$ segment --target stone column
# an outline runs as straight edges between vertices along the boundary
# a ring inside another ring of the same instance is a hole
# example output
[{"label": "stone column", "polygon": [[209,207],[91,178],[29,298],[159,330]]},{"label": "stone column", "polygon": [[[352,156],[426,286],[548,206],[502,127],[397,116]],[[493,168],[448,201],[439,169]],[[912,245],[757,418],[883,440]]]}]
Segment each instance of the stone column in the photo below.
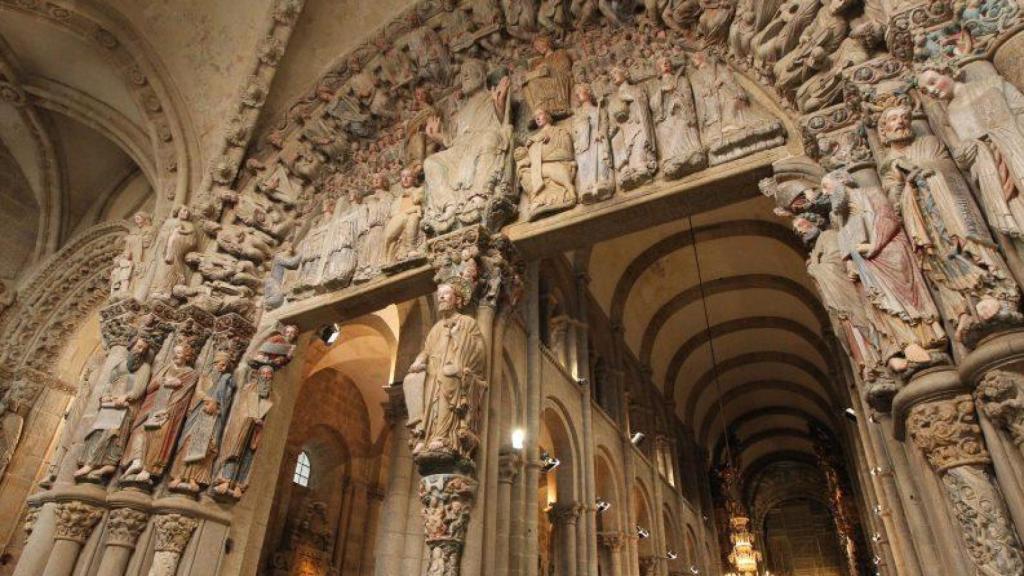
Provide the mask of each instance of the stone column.
[{"label": "stone column", "polygon": [[387,490],[381,512],[381,519],[376,546],[375,574],[382,576],[401,573],[402,554],[408,518],[406,513],[411,495],[411,478],[413,465],[408,450],[408,430],[406,426],[407,419],[401,384],[394,384],[388,388],[389,400],[385,406],[385,415],[392,429],[391,450],[389,456]]},{"label": "stone column", "polygon": [[495,561],[494,572],[495,576],[505,576],[509,575],[512,510],[512,486],[519,475],[522,464],[522,458],[519,451],[508,448],[504,448],[499,452],[497,504],[497,515],[498,523],[496,533],[496,541],[494,555]]},{"label": "stone column", "polygon": [[526,300],[527,347],[526,402],[525,489],[525,543],[523,557],[524,575],[529,576],[537,576],[538,571],[537,560],[539,553],[539,509],[536,492],[540,473],[538,441],[540,432],[540,418],[543,393],[543,386],[541,376],[539,282],[539,261],[534,261],[527,264],[525,284]]},{"label": "stone column", "polygon": [[121,508],[110,511],[106,524],[106,539],[100,565],[97,572],[97,576],[123,576],[139,537],[146,526],[148,517],[144,512],[129,508]]},{"label": "stone column", "polygon": [[103,516],[103,510],[96,506],[79,501],[74,500],[58,503],[55,508],[56,524],[54,535],[54,544],[44,571],[43,576],[69,576],[73,571],[80,552],[83,546],[89,538],[95,526]]},{"label": "stone column", "polygon": [[658,558],[655,556],[643,556],[639,558],[639,576],[655,576],[658,563]]},{"label": "stone column", "polygon": [[597,535],[598,546],[605,551],[608,556],[610,563],[610,574],[614,576],[625,576],[626,572],[624,571],[622,555],[622,550],[625,539],[621,532],[605,532]]},{"label": "stone column", "polygon": [[982,437],[973,399],[969,394],[958,394],[951,397],[921,402],[910,408],[906,422],[907,430],[913,442],[922,452],[933,469],[939,476],[968,555],[979,574],[1024,575],[1024,554],[1009,516],[1002,495],[991,473],[991,458]]},{"label": "stone column", "polygon": [[174,513],[157,515],[154,520],[155,536],[155,550],[148,576],[175,576],[182,555],[191,538],[194,531],[198,525],[197,521],[189,517]]},{"label": "stone column", "polygon": [[559,563],[562,576],[577,576],[577,536],[576,531],[581,507],[575,502],[566,503],[556,502],[549,512],[550,523],[554,526],[558,539]]}]

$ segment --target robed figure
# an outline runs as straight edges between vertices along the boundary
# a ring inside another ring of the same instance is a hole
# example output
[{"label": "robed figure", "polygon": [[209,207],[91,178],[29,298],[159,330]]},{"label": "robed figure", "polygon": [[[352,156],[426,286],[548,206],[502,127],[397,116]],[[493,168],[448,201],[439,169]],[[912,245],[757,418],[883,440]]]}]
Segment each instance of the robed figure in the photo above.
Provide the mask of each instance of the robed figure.
[{"label": "robed figure", "polygon": [[190,211],[188,207],[182,206],[162,224],[158,237],[156,248],[156,259],[150,293],[155,296],[165,298],[172,298],[174,286],[185,284],[189,271],[185,256],[196,248],[198,241],[194,224],[190,220]]},{"label": "robed figure", "polygon": [[888,156],[882,168],[883,183],[890,196],[899,207],[908,236],[919,256],[924,274],[938,290],[938,300],[947,317],[955,323],[958,339],[964,339],[964,330],[994,318],[1006,306],[1011,310],[1016,310],[1019,296],[1015,285],[968,187],[942,142],[935,135],[914,135],[911,108],[904,106],[887,108],[879,118],[879,136],[882,144],[888,146]]},{"label": "robed figure", "polygon": [[434,463],[472,463],[479,440],[481,409],[487,386],[485,378],[486,356],[483,335],[475,319],[459,312],[462,300],[455,288],[448,284],[441,284],[437,291],[438,311],[441,318],[428,333],[423,350],[415,360],[406,379],[410,426],[412,431],[413,457],[422,466]]},{"label": "robed figure", "polygon": [[580,84],[575,87],[577,107],[572,117],[572,134],[577,166],[577,189],[582,203],[591,203],[608,198],[614,194],[615,185],[610,143],[608,139],[608,119],[607,110],[598,103],[589,84]]},{"label": "robed figure", "polygon": [[355,273],[358,261],[356,249],[360,225],[365,227],[366,207],[362,202],[361,193],[353,187],[349,192],[349,202],[339,200],[336,204],[333,215],[325,226],[323,245],[324,257],[322,282],[326,287],[337,288],[345,287],[350,284]]},{"label": "robed figure", "polygon": [[657,169],[657,158],[654,146],[653,122],[650,112],[647,93],[643,88],[630,82],[627,71],[619,66],[611,70],[612,81],[617,87],[609,98],[609,112],[613,121],[610,127],[610,134],[615,168],[619,185],[624,190],[633,189],[650,180]]},{"label": "robed figure", "polygon": [[230,372],[231,354],[225,351],[219,351],[215,355],[210,367],[200,378],[190,403],[187,416],[178,441],[177,453],[171,467],[169,489],[195,493],[210,484],[213,472],[214,460],[218,453],[224,424],[230,411],[235,391],[234,379]]},{"label": "robed figure", "polygon": [[670,58],[662,57],[657,61],[658,70],[660,75],[655,82],[650,99],[658,151],[661,161],[661,169],[666,178],[674,179],[693,173],[705,167],[707,163],[697,125],[697,116],[690,82],[685,74],[685,70],[676,71]]},{"label": "robed figure", "polygon": [[101,481],[114,473],[124,454],[139,401],[145,392],[149,383],[151,372],[148,356],[150,348],[148,340],[137,338],[128,349],[116,349],[110,353],[124,355],[113,367],[99,394],[99,408],[83,441],[78,456],[79,467],[73,475],[77,481]]},{"label": "robed figure", "polygon": [[152,478],[162,476],[170,464],[173,457],[178,436],[185,419],[199,377],[193,366],[197,354],[190,343],[182,343],[174,345],[172,361],[155,373],[146,390],[145,396],[132,424],[131,447],[126,459],[128,463],[121,482],[147,484],[152,482]]},{"label": "robed figure", "polygon": [[873,304],[877,325],[892,338],[905,358],[889,358],[890,367],[898,371],[906,370],[910,364],[926,365],[933,361],[932,352],[944,347],[945,337],[938,313],[916,260],[912,246],[893,207],[878,187],[860,187],[846,170],[837,170],[822,178],[822,190],[831,198],[839,228],[839,246],[851,275],[859,281],[867,299]]}]

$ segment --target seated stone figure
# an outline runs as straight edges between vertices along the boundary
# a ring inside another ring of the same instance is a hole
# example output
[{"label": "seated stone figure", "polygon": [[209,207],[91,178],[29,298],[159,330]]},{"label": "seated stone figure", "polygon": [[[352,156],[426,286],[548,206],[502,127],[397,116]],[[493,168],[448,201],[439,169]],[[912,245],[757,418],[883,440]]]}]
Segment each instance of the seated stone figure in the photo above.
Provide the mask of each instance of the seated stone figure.
[{"label": "seated stone figure", "polygon": [[535,121],[540,130],[527,140],[527,146],[516,149],[516,159],[520,183],[528,194],[529,202],[528,219],[534,220],[544,215],[572,207],[578,201],[574,182],[576,166],[572,136],[567,129],[553,124],[551,116],[544,108],[536,110]]}]

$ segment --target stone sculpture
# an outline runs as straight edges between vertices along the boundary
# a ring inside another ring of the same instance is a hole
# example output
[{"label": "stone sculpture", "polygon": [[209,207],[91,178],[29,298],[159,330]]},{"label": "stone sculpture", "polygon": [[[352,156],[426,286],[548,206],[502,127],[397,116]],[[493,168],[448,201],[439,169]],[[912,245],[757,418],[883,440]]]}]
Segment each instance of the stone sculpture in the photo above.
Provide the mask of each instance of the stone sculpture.
[{"label": "stone sculpture", "polygon": [[882,168],[883,186],[899,208],[908,237],[920,257],[924,274],[938,290],[938,299],[950,319],[955,319],[957,338],[961,341],[975,341],[986,326],[999,317],[1005,321],[1020,320],[1018,291],[976,205],[967,184],[940,140],[932,135],[916,135],[912,127],[912,112],[908,106],[889,107],[879,116],[879,139],[888,149],[888,156]]},{"label": "stone sculpture", "polygon": [[177,438],[186,417],[189,405],[199,376],[193,366],[197,354],[189,342],[174,343],[171,362],[155,372],[145,392],[145,396],[134,418],[128,452],[123,460],[127,464],[120,482],[144,485],[150,485],[155,477],[161,477],[171,463]]},{"label": "stone sculpture", "polygon": [[153,297],[164,299],[172,298],[175,286],[185,284],[189,270],[185,260],[186,255],[196,248],[198,241],[194,224],[190,221],[191,213],[189,207],[183,206],[175,211],[174,215],[168,218],[162,225],[156,241],[157,260],[154,269],[150,292]]},{"label": "stone sculpture", "polygon": [[631,83],[626,68],[616,67],[611,70],[611,79],[616,88],[610,97],[609,110],[612,121],[609,130],[618,186],[624,190],[631,190],[651,180],[657,168],[657,157],[654,147],[653,123],[648,103],[648,96],[642,87]]},{"label": "stone sculpture", "polygon": [[492,91],[486,88],[486,65],[480,60],[467,60],[461,66],[460,79],[463,102],[452,118],[450,129],[442,128],[440,117],[431,119],[426,126],[426,134],[445,149],[426,158],[424,162],[426,207],[424,221],[430,230],[438,234],[452,230],[459,223],[466,224],[479,222],[489,200],[505,180],[509,137],[506,126],[509,79],[504,75]]},{"label": "stone sculpture", "polygon": [[546,110],[552,118],[561,118],[571,114],[572,66],[572,60],[569,54],[564,50],[554,48],[550,37],[540,34],[531,42],[538,56],[530,60],[529,69],[523,81],[523,93],[531,113],[535,116],[539,109]]},{"label": "stone sculpture", "polygon": [[136,338],[129,348],[117,348],[110,352],[119,356],[99,390],[99,408],[85,436],[78,454],[79,468],[73,473],[76,481],[103,482],[115,472],[123,457],[141,401],[149,385],[151,372],[150,343],[146,338]]},{"label": "stone sculpture", "polygon": [[754,48],[754,66],[766,77],[770,77],[772,68],[778,60],[791,51],[798,45],[804,32],[813,22],[821,6],[821,0],[785,0],[775,15],[755,37],[751,44]]},{"label": "stone sculpture", "polygon": [[587,204],[610,198],[615,192],[615,184],[610,143],[608,137],[608,117],[606,108],[598,103],[589,84],[578,84],[575,89],[577,105],[572,118],[573,142],[577,167],[577,178],[576,187],[581,201]]},{"label": "stone sculpture", "polygon": [[412,259],[421,258],[423,254],[420,244],[421,236],[420,226],[423,215],[424,192],[418,181],[418,176],[414,169],[406,168],[401,171],[399,181],[401,189],[392,206],[391,215],[385,230],[385,261],[392,268]]},{"label": "stone sculpture", "polygon": [[386,175],[379,173],[373,176],[372,181],[373,189],[365,199],[365,219],[356,224],[359,235],[357,243],[357,269],[353,280],[358,283],[369,281],[380,274],[381,268],[385,263],[385,250],[386,234],[385,228],[391,216],[391,210],[394,199],[389,190],[389,185]]},{"label": "stone sculpture", "polygon": [[302,242],[298,253],[299,263],[297,277],[292,287],[292,292],[299,294],[307,291],[320,284],[323,278],[324,262],[324,251],[328,244],[331,231],[331,220],[334,203],[325,201],[321,206],[321,212],[319,216],[312,219],[311,225]]},{"label": "stone sculpture", "polygon": [[323,270],[320,278],[317,283],[329,287],[345,287],[351,283],[356,273],[358,261],[357,248],[359,240],[360,227],[365,225],[367,218],[367,208],[363,201],[362,192],[354,187],[347,190],[347,203],[343,198],[335,203],[333,213],[325,217],[321,258]]},{"label": "stone sculpture", "polygon": [[926,366],[941,360],[946,339],[933,301],[923,278],[912,247],[891,204],[879,188],[859,186],[845,169],[827,174],[822,180],[822,191],[831,199],[837,220],[840,251],[847,262],[848,271],[859,283],[867,298],[873,305],[875,324],[895,342],[895,350],[885,356],[890,367],[899,373],[913,367]]},{"label": "stone sculpture", "polygon": [[13,383],[0,400],[0,477],[5,472],[21,439],[25,421],[37,397],[42,389],[42,385],[24,378],[20,378]]},{"label": "stone sculpture", "polygon": [[652,89],[651,102],[658,151],[661,162],[661,173],[668,179],[675,179],[700,170],[707,165],[707,158],[704,152],[697,126],[697,116],[689,80],[685,72],[685,66],[676,71],[670,57],[660,57],[657,62],[659,77],[656,84]]},{"label": "stone sculpture", "polygon": [[829,67],[829,56],[835,52],[849,33],[850,23],[846,13],[857,0],[828,0],[818,11],[814,19],[807,28],[801,32],[797,45],[777,62],[773,68],[776,88],[791,98],[800,85],[817,72]]},{"label": "stone sculpture", "polygon": [[177,445],[177,452],[170,469],[168,486],[170,490],[196,494],[211,483],[214,463],[221,441],[221,436],[226,418],[230,412],[235,390],[234,378],[230,372],[231,354],[223,350],[215,353],[213,360],[198,381],[195,391],[192,396]]},{"label": "stone sculpture", "polygon": [[413,458],[423,467],[437,466],[443,463],[463,465],[471,469],[477,447],[482,403],[487,387],[485,375],[486,359],[483,336],[476,320],[460,312],[465,297],[451,284],[441,284],[437,291],[438,312],[441,318],[429,331],[423,349],[409,369],[414,378],[408,378],[412,395],[422,398],[422,405],[409,407],[409,423],[413,445]]},{"label": "stone sculpture", "polygon": [[516,150],[516,160],[520,183],[527,194],[529,207],[528,214],[529,220],[536,220],[542,216],[570,208],[576,204],[575,172],[576,167],[572,136],[568,129],[552,124],[552,116],[543,107],[535,110],[534,118],[539,130],[528,138],[525,147],[521,147]]},{"label": "stone sculpture", "polygon": [[269,311],[277,308],[284,304],[287,294],[284,285],[286,271],[297,269],[300,263],[300,257],[296,252],[291,242],[285,242],[271,261],[271,268],[264,282],[264,308]]}]

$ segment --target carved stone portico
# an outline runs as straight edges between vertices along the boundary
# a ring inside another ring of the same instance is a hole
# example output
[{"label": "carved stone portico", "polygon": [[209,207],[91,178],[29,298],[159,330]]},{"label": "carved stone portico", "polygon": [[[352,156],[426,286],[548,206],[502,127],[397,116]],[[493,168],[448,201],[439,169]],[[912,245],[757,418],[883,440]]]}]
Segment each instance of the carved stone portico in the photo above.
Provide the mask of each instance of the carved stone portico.
[{"label": "carved stone portico", "polygon": [[723,574],[743,555],[761,572],[796,573],[812,564],[853,576],[1024,575],[1024,313],[1024,3],[1020,0],[574,0],[463,0],[343,3],[267,0],[232,3],[0,0],[0,518],[0,576],[554,576]]}]

